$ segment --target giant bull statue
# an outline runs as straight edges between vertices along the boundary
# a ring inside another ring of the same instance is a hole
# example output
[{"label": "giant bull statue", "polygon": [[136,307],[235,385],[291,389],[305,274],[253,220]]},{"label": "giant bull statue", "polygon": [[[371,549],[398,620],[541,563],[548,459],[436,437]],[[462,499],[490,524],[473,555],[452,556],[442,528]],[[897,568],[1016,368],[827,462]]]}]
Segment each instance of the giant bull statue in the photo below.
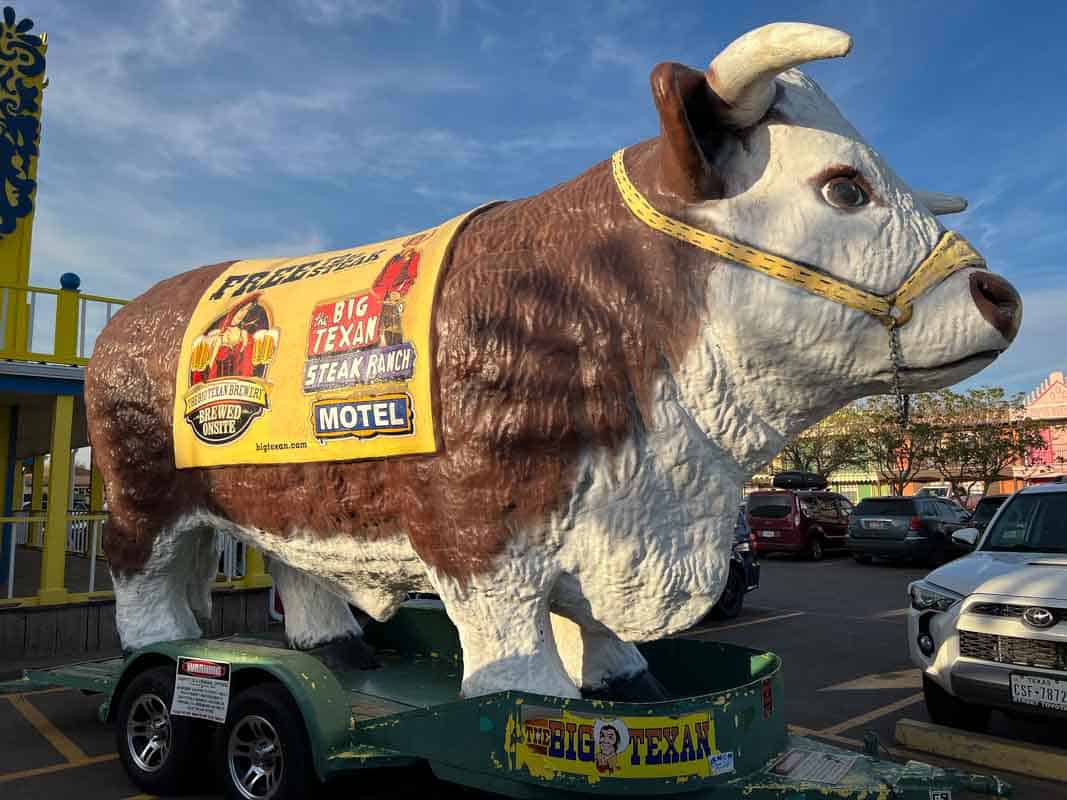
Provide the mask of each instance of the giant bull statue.
[{"label": "giant bull statue", "polygon": [[804,24],[775,24],[750,32],[724,49],[705,72],[663,62],[650,75],[661,133],[537,196],[498,205],[476,214],[454,239],[442,273],[433,326],[441,445],[435,454],[389,460],[175,469],[172,423],[176,361],[193,307],[227,264],[205,266],[162,282],[122,309],[101,333],[85,377],[90,436],[112,514],[104,545],[113,571],[119,630],[125,648],[201,634],[195,615],[209,613],[215,530],[265,550],[286,605],[286,632],[293,647],[310,648],[361,634],[348,604],[385,619],[412,590],[438,593],[459,633],[464,653],[463,691],[468,697],[512,687],[566,697],[625,678],[640,681],[647,666],[633,643],[683,631],[709,612],[725,584],[740,486],[790,438],[851,400],[878,393],[932,390],[958,382],[990,364],[1013,340],[1022,317],[1019,295],[936,217],[966,205],[954,197],[917,192],[903,183],[797,64],[848,54],[852,40],[842,32]]}]

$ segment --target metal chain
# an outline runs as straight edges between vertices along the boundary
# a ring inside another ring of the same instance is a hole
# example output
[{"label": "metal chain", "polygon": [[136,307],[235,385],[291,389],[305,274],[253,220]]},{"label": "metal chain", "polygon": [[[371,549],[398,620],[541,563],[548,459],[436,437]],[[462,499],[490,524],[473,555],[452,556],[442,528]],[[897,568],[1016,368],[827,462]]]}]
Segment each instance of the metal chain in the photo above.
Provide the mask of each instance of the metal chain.
[{"label": "metal chain", "polygon": [[910,412],[910,396],[904,393],[901,388],[900,371],[903,367],[903,358],[899,338],[899,327],[895,324],[889,326],[890,352],[893,371],[892,380],[892,388],[896,399],[897,411],[897,422],[901,429],[907,428]]}]

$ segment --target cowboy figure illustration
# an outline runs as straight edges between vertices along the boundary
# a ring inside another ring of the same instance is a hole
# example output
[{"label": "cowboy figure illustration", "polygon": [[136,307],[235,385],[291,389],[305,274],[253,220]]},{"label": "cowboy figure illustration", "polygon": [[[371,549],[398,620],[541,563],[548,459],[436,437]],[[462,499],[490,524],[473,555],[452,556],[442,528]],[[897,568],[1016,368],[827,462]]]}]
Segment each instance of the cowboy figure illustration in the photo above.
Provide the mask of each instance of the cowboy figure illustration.
[{"label": "cowboy figure illustration", "polygon": [[406,249],[391,258],[375,281],[371,289],[372,294],[381,301],[380,322],[385,344],[390,345],[399,344],[404,341],[402,326],[403,299],[416,280],[420,255],[418,251],[413,249]]}]

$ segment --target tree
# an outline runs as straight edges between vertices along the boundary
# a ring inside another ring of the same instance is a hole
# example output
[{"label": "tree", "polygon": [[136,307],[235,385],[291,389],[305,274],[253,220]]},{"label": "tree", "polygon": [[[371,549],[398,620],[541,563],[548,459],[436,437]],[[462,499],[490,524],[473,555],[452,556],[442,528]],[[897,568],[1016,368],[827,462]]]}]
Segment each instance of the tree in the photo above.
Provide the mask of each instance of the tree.
[{"label": "tree", "polygon": [[999,479],[1007,467],[1015,463],[1023,463],[1030,452],[1046,445],[1042,432],[1049,423],[1026,418],[1023,395],[1007,396],[1001,387],[985,387],[960,394],[949,389],[938,391],[932,404],[930,420],[936,431],[934,446],[931,453],[932,464],[954,488],[981,483],[984,495],[988,491],[990,484]]},{"label": "tree", "polygon": [[934,402],[930,395],[920,394],[912,397],[910,418],[907,426],[902,428],[899,423],[895,398],[887,396],[871,398],[861,407],[863,436],[862,443],[863,454],[868,465],[883,481],[889,484],[896,495],[902,495],[906,485],[912,481],[920,471],[929,468],[936,435],[934,426],[930,423],[930,412]]},{"label": "tree", "polygon": [[811,472],[827,477],[844,468],[862,466],[864,461],[863,428],[864,415],[854,405],[843,408],[805,431],[787,443],[778,457],[778,463],[781,469]]}]

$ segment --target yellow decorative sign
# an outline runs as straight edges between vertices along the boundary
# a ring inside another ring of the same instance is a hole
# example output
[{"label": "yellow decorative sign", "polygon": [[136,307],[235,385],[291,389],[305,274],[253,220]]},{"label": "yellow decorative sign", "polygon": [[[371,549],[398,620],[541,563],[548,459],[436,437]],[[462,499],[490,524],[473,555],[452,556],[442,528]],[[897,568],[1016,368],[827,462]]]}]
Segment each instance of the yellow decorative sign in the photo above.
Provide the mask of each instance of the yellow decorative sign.
[{"label": "yellow decorative sign", "polygon": [[185,334],[178,364],[173,424],[176,466],[182,468],[226,465],[351,460],[434,452],[437,448],[433,409],[431,330],[438,274],[453,238],[472,211],[427,231],[371,245],[290,259],[251,260],[234,263],[215,280],[198,303]]},{"label": "yellow decorative sign", "polygon": [[710,777],[734,771],[734,753],[720,753],[716,747],[714,722],[709,711],[671,717],[593,717],[559,709],[522,706],[521,721],[510,721],[508,734],[514,769],[524,769],[534,776],[550,779],[559,774],[584,776],[594,783],[605,778],[635,779],[654,778],[674,778],[680,780]]}]

